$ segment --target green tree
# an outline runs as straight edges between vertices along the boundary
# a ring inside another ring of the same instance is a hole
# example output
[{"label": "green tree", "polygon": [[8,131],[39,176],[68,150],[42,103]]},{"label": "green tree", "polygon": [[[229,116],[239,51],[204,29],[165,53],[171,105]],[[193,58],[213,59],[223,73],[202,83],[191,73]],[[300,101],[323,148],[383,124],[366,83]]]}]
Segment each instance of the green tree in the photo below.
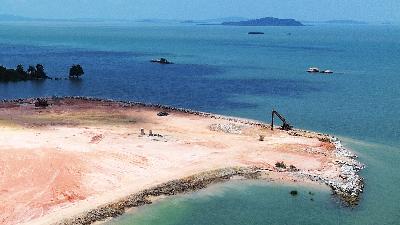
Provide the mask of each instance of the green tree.
[{"label": "green tree", "polygon": [[24,69],[23,65],[19,64],[21,65],[18,65],[15,71],[17,72],[17,75],[19,79],[23,80],[27,80],[28,78],[27,72]]},{"label": "green tree", "polygon": [[82,69],[81,65],[77,64],[79,65],[72,65],[69,72],[69,77],[72,78],[77,78],[83,75],[84,74],[83,67]]},{"label": "green tree", "polygon": [[7,71],[6,67],[2,66],[0,66],[0,81],[7,81],[7,76],[6,78]]},{"label": "green tree", "polygon": [[44,66],[40,64],[37,64],[36,67],[36,71],[35,78],[38,79],[43,79],[47,78],[47,76],[44,70]]},{"label": "green tree", "polygon": [[21,64],[17,66],[16,71],[20,74],[25,74],[24,68],[23,65],[22,66]]},{"label": "green tree", "polygon": [[35,79],[36,75],[36,68],[34,66],[30,65],[27,71],[28,79]]},{"label": "green tree", "polygon": [[46,79],[48,78],[46,74],[42,65],[39,64],[35,67],[30,65],[27,71],[25,71],[23,65],[19,65],[14,69],[9,69],[3,66],[0,66],[0,81],[4,82],[15,81],[22,81],[31,80]]}]

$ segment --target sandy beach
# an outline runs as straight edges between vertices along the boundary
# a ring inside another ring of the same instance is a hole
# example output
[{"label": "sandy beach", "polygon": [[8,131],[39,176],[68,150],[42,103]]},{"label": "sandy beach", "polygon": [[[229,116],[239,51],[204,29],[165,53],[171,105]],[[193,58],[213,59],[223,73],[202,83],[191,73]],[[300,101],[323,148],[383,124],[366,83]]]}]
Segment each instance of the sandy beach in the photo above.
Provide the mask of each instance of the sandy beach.
[{"label": "sandy beach", "polygon": [[[202,116],[187,112],[137,104],[129,105],[108,101],[92,101],[83,99],[61,98],[49,100],[50,107],[40,108],[34,106],[35,99],[0,103],[0,224],[6,225],[17,224],[53,224],[83,214],[88,211],[119,200],[132,194],[175,180],[210,171],[220,170],[226,168],[248,168],[290,181],[312,180],[328,184],[332,181],[345,182],[350,175],[345,173],[342,166],[357,165],[353,155],[338,154],[337,144],[323,135],[298,131],[290,132],[278,130],[271,131],[267,125],[259,125],[210,115]],[[274,165],[282,160],[290,169],[278,168]],[[162,111],[167,112],[167,116],[156,115]],[[259,135],[265,135],[264,141],[259,141]],[[235,175],[238,170],[234,170],[231,175]],[[143,127],[145,134],[140,134]]]}]

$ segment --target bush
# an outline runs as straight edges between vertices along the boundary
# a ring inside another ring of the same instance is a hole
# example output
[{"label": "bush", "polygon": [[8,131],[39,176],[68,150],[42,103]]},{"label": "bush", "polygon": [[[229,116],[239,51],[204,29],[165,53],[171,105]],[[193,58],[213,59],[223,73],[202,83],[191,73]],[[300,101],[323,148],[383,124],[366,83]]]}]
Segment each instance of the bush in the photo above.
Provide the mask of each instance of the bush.
[{"label": "bush", "polygon": [[290,171],[295,172],[300,170],[298,169],[293,165],[290,165],[289,168]]},{"label": "bush", "polygon": [[49,102],[48,104],[47,100],[43,99],[39,99],[39,97],[35,103],[35,107],[40,107],[45,108],[49,106]]},{"label": "bush", "polygon": [[286,169],[286,164],[282,161],[280,162],[276,162],[275,167],[280,168]]}]

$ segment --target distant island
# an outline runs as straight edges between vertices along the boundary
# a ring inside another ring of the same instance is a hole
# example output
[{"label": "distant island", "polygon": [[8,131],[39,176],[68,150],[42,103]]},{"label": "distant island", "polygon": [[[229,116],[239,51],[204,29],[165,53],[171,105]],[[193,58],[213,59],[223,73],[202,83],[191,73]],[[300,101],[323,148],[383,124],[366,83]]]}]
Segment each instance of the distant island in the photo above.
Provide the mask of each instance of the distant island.
[{"label": "distant island", "polygon": [[42,80],[50,78],[47,76],[45,71],[43,65],[37,63],[36,67],[32,66],[28,66],[30,67],[25,71],[22,65],[18,65],[16,69],[9,69],[5,67],[1,66],[0,67],[0,82],[18,81],[35,80]]},{"label": "distant island", "polygon": [[356,25],[365,25],[369,23],[363,21],[349,20],[328,20],[330,21],[325,21],[325,23],[332,24],[341,24]]},{"label": "distant island", "polygon": [[258,32],[252,31],[254,32],[248,32],[249,35],[262,35],[265,33],[263,32]]},{"label": "distant island", "polygon": [[[20,64],[14,69],[7,68],[3,66],[0,65],[0,82],[15,82],[22,81],[37,80],[54,79],[46,75],[46,73],[43,65],[39,64],[38,63],[35,67],[31,65],[26,71],[23,66],[23,65]],[[75,64],[70,67],[69,72],[69,79],[79,79],[84,73],[82,66],[78,64],[76,66]],[[56,80],[60,80],[63,78],[53,78]]]},{"label": "distant island", "polygon": [[99,18],[74,18],[66,19],[46,18],[42,18],[28,17],[15,15],[7,14],[0,14],[0,22],[98,22],[115,21],[124,22],[129,20],[119,20],[115,19],[111,20]]},{"label": "distant island", "polygon": [[339,24],[340,25],[367,25],[370,23],[363,21],[354,20],[348,19],[344,19],[340,20],[336,20],[318,21],[300,21],[304,24],[324,24],[331,25],[329,24],[335,25]]},{"label": "distant island", "polygon": [[0,21],[25,21],[30,19],[25,17],[12,15],[7,14],[0,14]]},{"label": "distant island", "polygon": [[304,26],[302,23],[294,19],[282,19],[271,17],[265,17],[265,18],[246,20],[247,21],[231,22],[225,22],[221,23],[221,25],[230,26]]},{"label": "distant island", "polygon": [[196,20],[184,20],[179,23],[186,24],[204,24],[219,25],[224,22],[228,21],[233,22],[237,22],[247,20],[249,19],[247,18],[235,16],[231,16],[233,17],[227,17],[210,19]]}]

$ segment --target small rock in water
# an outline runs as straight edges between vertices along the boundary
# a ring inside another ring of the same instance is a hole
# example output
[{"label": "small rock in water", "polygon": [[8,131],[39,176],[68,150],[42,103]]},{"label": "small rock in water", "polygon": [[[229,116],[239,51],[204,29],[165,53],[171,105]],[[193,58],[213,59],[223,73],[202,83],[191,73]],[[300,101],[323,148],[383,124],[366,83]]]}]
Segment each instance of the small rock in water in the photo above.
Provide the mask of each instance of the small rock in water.
[{"label": "small rock in water", "polygon": [[293,196],[297,196],[298,195],[298,191],[297,190],[293,190],[289,193]]}]

